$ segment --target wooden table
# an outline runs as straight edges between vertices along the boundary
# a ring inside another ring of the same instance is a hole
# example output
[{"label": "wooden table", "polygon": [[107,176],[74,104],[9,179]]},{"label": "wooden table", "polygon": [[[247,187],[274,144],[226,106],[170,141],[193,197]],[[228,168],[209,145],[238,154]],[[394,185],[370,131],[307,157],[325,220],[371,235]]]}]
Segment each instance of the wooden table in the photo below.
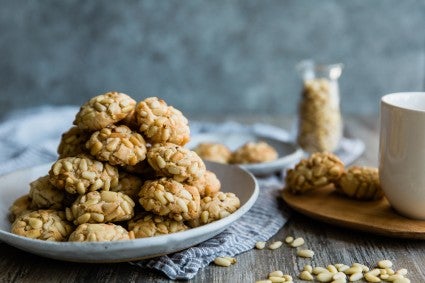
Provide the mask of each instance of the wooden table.
[{"label": "wooden table", "polygon": [[[413,282],[425,282],[425,241],[419,240],[399,239],[369,234],[337,227],[310,219],[294,212],[289,221],[270,241],[281,240],[290,235],[304,238],[309,248],[316,252],[313,259],[303,259],[296,256],[294,249],[284,246],[276,250],[258,250],[254,249],[237,256],[237,263],[228,268],[211,265],[200,271],[194,279],[188,282],[254,282],[261,279],[266,279],[269,271],[280,270],[293,276],[295,282],[301,282],[297,276],[306,263],[315,266],[326,266],[333,263],[344,263],[349,264],[357,262],[372,266],[381,259],[389,259],[395,264],[394,269],[407,268],[409,272],[408,277]],[[0,243],[0,282],[172,282],[161,274],[148,269],[142,269],[127,263],[105,264],[87,264],[63,262],[40,257],[19,250],[4,243]],[[345,122],[349,134],[363,140],[366,144],[366,152],[355,163],[359,165],[377,166],[378,150],[378,119],[374,117],[346,117]],[[247,123],[258,122],[265,122],[288,128],[292,124],[291,120],[275,117],[251,117],[250,118],[230,117],[220,119],[230,119],[242,121]]]}]

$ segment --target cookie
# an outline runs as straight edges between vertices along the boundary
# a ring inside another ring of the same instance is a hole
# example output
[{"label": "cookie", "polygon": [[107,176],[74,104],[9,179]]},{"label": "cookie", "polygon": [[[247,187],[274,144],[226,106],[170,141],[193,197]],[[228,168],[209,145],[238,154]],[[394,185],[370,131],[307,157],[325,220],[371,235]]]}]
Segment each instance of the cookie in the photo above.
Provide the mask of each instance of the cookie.
[{"label": "cookie", "polygon": [[136,106],[136,117],[139,128],[140,131],[149,142],[153,144],[158,143],[165,143],[167,142],[179,145],[184,145],[190,140],[190,131],[187,120],[180,111],[171,106],[168,106],[165,101],[156,97],[150,97],[140,102]]},{"label": "cookie", "polygon": [[131,219],[134,215],[134,209],[135,203],[130,197],[120,192],[104,191],[95,191],[79,196],[72,206],[65,209],[67,221],[72,221],[77,225],[85,223],[101,223],[125,221]]},{"label": "cookie", "polygon": [[147,155],[147,160],[154,170],[161,175],[172,178],[179,182],[186,182],[184,181],[192,182],[202,177],[205,172],[206,168],[204,163],[200,157],[195,152],[188,149],[187,148],[170,143],[164,144],[156,144],[149,149]]},{"label": "cookie", "polygon": [[202,177],[194,181],[189,183],[191,185],[197,188],[201,197],[202,198],[213,194],[221,190],[221,183],[214,172],[207,170],[206,170]]},{"label": "cookie", "polygon": [[112,165],[135,165],[146,158],[146,143],[143,137],[126,126],[122,125],[118,126],[113,125],[111,126],[100,130],[93,133],[87,142],[86,147],[97,160],[106,161]]},{"label": "cookie", "polygon": [[196,227],[210,223],[226,217],[236,211],[240,206],[240,201],[238,197],[233,193],[218,192],[209,196],[208,196],[201,199],[201,210],[200,217],[196,219],[189,221],[188,224],[191,227]]},{"label": "cookie", "polygon": [[131,174],[121,171],[119,174],[119,181],[117,186],[113,188],[111,188],[111,191],[118,192],[125,194],[130,197],[133,201],[137,202],[138,200],[138,194],[145,180],[136,175]]},{"label": "cookie", "polygon": [[87,152],[85,145],[85,143],[89,140],[90,136],[90,132],[83,131],[76,126],[72,127],[66,132],[62,134],[60,142],[57,151],[60,158],[76,156]]},{"label": "cookie", "polygon": [[303,159],[292,169],[287,170],[285,180],[287,190],[288,189],[293,193],[303,193],[315,189],[332,185],[340,178],[344,171],[344,164],[337,156],[331,153],[324,152],[322,153],[314,153],[309,158]]},{"label": "cookie", "polygon": [[162,216],[156,215],[149,213],[143,213],[131,219],[128,223],[128,230],[133,232],[136,238],[143,238],[169,234],[189,229],[188,225],[185,225],[183,221],[178,221]]},{"label": "cookie", "polygon": [[24,213],[17,217],[13,223],[11,228],[11,232],[18,235],[34,239],[53,241],[66,241],[72,230],[72,225],[65,220],[64,213],[60,211],[50,210],[37,210]]},{"label": "cookie", "polygon": [[64,193],[60,190],[55,187],[50,183],[50,179],[49,175],[47,175],[37,179],[30,183],[30,187],[29,196],[31,199],[31,207],[38,209],[51,209],[58,210],[63,207]]},{"label": "cookie", "polygon": [[10,222],[13,223],[17,217],[24,213],[35,210],[32,206],[32,199],[28,196],[30,195],[26,194],[16,199],[9,208],[9,213],[8,217]]},{"label": "cookie", "polygon": [[257,142],[248,142],[243,145],[235,150],[232,154],[230,159],[230,163],[235,164],[243,164],[258,163],[269,162],[277,159],[278,155],[277,151],[269,144],[263,141]]},{"label": "cookie", "polygon": [[52,166],[49,171],[50,181],[57,188],[66,190],[68,193],[75,194],[77,193],[82,195],[90,191],[101,190],[108,190],[112,187],[117,186],[118,182],[118,169],[108,164],[96,160],[86,155],[81,155],[74,157],[68,157],[57,160]]},{"label": "cookie", "polygon": [[134,239],[134,235],[131,231],[130,233],[124,228],[122,226],[111,223],[85,223],[80,225],[73,231],[69,237],[69,241],[78,242],[107,242],[114,241],[127,240]]},{"label": "cookie", "polygon": [[204,160],[206,160],[221,163],[228,163],[231,157],[232,153],[231,151],[226,145],[218,143],[210,143],[204,142],[206,143],[201,143],[196,146],[193,150],[195,152]]},{"label": "cookie", "polygon": [[139,202],[145,210],[163,216],[167,216],[177,221],[188,220],[194,219],[198,217],[200,212],[200,198],[198,190],[194,187],[187,184],[180,183],[171,178],[164,177],[157,180],[150,180],[145,182],[139,193]]},{"label": "cookie", "polygon": [[336,187],[337,191],[351,198],[362,200],[376,200],[382,198],[384,195],[383,191],[380,185],[378,170],[377,168],[360,166],[352,166],[346,170],[338,181]]},{"label": "cookie", "polygon": [[82,105],[73,122],[76,126],[82,130],[96,131],[116,123],[122,120],[135,111],[136,101],[126,94],[117,92],[108,92],[94,97]]}]

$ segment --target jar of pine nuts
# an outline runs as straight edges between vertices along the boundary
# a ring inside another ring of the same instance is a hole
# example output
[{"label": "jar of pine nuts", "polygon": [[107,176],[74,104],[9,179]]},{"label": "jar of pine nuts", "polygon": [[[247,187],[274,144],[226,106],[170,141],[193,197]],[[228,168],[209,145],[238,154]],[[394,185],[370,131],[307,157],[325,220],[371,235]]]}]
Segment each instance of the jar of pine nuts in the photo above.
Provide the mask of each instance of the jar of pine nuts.
[{"label": "jar of pine nuts", "polygon": [[342,64],[321,65],[310,61],[301,61],[296,68],[302,78],[303,84],[298,111],[297,142],[306,152],[312,153],[314,152],[335,151],[339,145],[343,132],[343,121],[340,109],[340,94],[338,80],[341,74],[343,68]]}]

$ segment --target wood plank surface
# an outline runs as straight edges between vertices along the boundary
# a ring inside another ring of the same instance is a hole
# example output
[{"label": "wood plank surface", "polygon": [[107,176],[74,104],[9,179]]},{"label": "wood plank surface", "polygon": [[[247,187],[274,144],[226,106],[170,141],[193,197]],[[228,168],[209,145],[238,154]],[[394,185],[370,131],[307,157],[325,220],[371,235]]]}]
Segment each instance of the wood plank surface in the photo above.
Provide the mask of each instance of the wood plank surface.
[{"label": "wood plank surface", "polygon": [[[313,250],[315,254],[312,259],[304,259],[296,256],[296,249],[284,245],[276,250],[259,250],[253,249],[237,256],[237,263],[227,268],[211,265],[200,271],[194,279],[183,282],[233,283],[254,282],[261,279],[265,279],[270,271],[280,270],[293,276],[296,282],[303,282],[296,277],[306,264],[314,266],[324,266],[335,263],[341,263],[350,264],[356,262],[362,263],[372,267],[378,260],[389,259],[394,263],[394,269],[407,268],[409,272],[407,276],[413,282],[425,282],[425,241],[390,237],[343,228],[313,219],[293,211],[289,221],[269,242],[282,240],[288,235],[305,238],[305,247]],[[0,282],[175,282],[169,280],[160,273],[148,269],[144,269],[127,263],[107,264],[85,264],[64,262],[43,258],[22,251],[0,242]],[[378,129],[376,117],[346,117],[347,130],[351,135],[361,139],[366,142],[366,152],[355,164],[377,166]],[[247,118],[230,117],[234,120],[248,123],[255,122],[266,122],[287,128],[293,122],[283,117],[253,117]],[[278,200],[283,209],[288,209],[282,200]]]}]

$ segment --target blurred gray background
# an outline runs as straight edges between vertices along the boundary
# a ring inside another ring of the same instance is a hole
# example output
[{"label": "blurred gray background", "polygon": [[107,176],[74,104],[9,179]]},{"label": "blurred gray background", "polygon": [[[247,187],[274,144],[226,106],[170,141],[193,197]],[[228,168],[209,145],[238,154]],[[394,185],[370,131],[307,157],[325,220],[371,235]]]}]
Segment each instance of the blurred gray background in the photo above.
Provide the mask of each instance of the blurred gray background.
[{"label": "blurred gray background", "polygon": [[297,62],[307,58],[326,63],[342,62],[345,66],[340,82],[343,113],[373,115],[379,113],[379,99],[384,93],[402,91],[423,91],[425,80],[425,1],[370,0],[344,1],[336,0],[240,1],[81,1],[14,1],[0,0],[0,119],[10,111],[44,104],[55,105],[80,105],[93,96],[112,90],[126,93],[138,100],[151,96],[159,96],[189,116],[241,114],[291,115],[295,113],[301,85],[300,79],[294,69]]}]

